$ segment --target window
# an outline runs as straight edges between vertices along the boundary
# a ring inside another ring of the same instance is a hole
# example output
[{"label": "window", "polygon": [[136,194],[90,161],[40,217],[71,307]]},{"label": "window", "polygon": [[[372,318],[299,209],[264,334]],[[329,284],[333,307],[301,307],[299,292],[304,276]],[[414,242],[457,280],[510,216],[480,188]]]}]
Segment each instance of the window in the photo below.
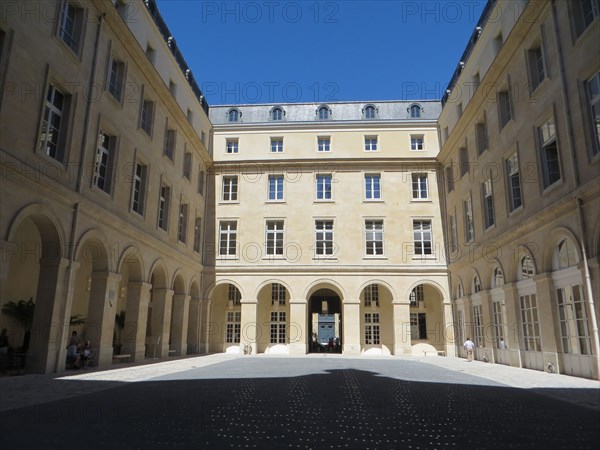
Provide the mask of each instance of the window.
[{"label": "window", "polygon": [[315,223],[316,236],[315,239],[315,255],[320,256],[333,255],[334,251],[334,239],[333,220],[316,220]]},{"label": "window", "polygon": [[457,226],[456,215],[454,214],[453,213],[450,217],[449,221],[450,225],[450,238],[449,247],[450,251],[454,251],[457,249],[458,241]]},{"label": "window", "polygon": [[481,155],[488,147],[488,141],[487,128],[485,120],[482,122],[476,124],[476,141],[478,154]]},{"label": "window", "polygon": [[419,302],[424,302],[424,286],[422,285],[417,285],[411,292],[409,298],[410,302],[410,306],[415,307],[420,306],[418,307],[422,307],[425,306]]},{"label": "window", "polygon": [[186,117],[187,119],[190,124],[193,123],[193,112],[192,110],[188,108],[186,113]]},{"label": "window", "polygon": [[148,43],[147,42],[146,51],[147,52],[145,52],[148,59],[153,65],[155,61],[155,57],[156,53],[154,48]]},{"label": "window", "polygon": [[148,100],[144,100],[142,104],[142,108],[140,120],[140,126],[150,137],[152,133],[153,120],[154,114],[154,102]]},{"label": "window", "polygon": [[365,220],[365,234],[366,250],[366,254],[370,256],[383,255],[383,220]]},{"label": "window", "polygon": [[79,54],[80,42],[83,33],[83,17],[84,13],[83,9],[77,7],[66,1],[61,12],[59,32],[60,37],[75,53]]},{"label": "window", "polygon": [[495,334],[496,343],[496,347],[500,349],[500,340],[503,339],[503,320],[502,305],[500,301],[494,301],[492,304],[493,321]]},{"label": "window", "polygon": [[187,151],[184,155],[183,168],[183,175],[186,179],[191,180],[192,162],[192,153]]},{"label": "window", "polygon": [[554,120],[552,117],[543,126],[538,129],[538,133],[541,151],[541,158],[543,178],[543,185],[545,189],[561,179],[559,157]]},{"label": "window", "polygon": [[319,137],[318,140],[318,149],[317,147],[318,152],[329,152],[331,149],[331,142],[330,137]]},{"label": "window", "polygon": [[460,167],[461,177],[465,175],[467,173],[469,173],[470,165],[469,157],[467,147],[463,147],[459,149],[459,161]]},{"label": "window", "polygon": [[198,172],[198,181],[197,192],[198,194],[203,196],[204,195],[204,191],[205,173],[202,169],[202,165],[199,165]]},{"label": "window", "polygon": [[381,345],[380,336],[380,317],[379,313],[365,313],[365,345]]},{"label": "window", "polygon": [[371,284],[366,287],[364,291],[364,307],[379,307],[379,293],[377,284]]},{"label": "window", "polygon": [[464,311],[460,309],[457,309],[457,333],[458,341],[456,342],[462,343],[465,341],[464,336],[465,323],[464,316]]},{"label": "window", "polygon": [[135,163],[135,169],[133,179],[133,185],[132,208],[133,211],[141,215],[145,214],[144,213],[145,195],[146,188],[147,166],[140,163]]},{"label": "window", "polygon": [[233,221],[221,221],[219,225],[219,256],[227,256],[236,255],[237,239],[237,222]]},{"label": "window", "polygon": [[476,347],[483,347],[484,345],[483,327],[482,318],[482,305],[476,305],[472,307],[473,313],[473,319],[474,343]]},{"label": "window", "polygon": [[432,245],[431,224],[431,220],[413,220],[413,227],[414,249],[416,255],[432,255]]},{"label": "window", "polygon": [[284,175],[269,175],[268,179],[269,185],[268,199],[271,201],[283,200],[284,196],[283,197],[284,191]]},{"label": "window", "polygon": [[365,198],[368,200],[374,200],[381,199],[381,174],[365,174]]},{"label": "window", "polygon": [[424,136],[420,135],[411,135],[411,150],[423,150],[424,148]]},{"label": "window", "polygon": [[528,351],[541,351],[541,341],[537,307],[536,300],[536,294],[530,294],[526,295],[520,296],[520,304],[521,320],[523,335],[523,350]]},{"label": "window", "polygon": [[49,84],[44,110],[40,140],[40,151],[60,162],[64,162],[65,156],[68,118],[68,114],[70,102],[70,96],[65,95],[53,85]]},{"label": "window", "polygon": [[464,290],[463,286],[461,282],[459,282],[457,288],[457,298],[462,298],[464,295]]},{"label": "window", "polygon": [[271,152],[276,153],[284,152],[283,151],[283,138],[271,138]]},{"label": "window", "polygon": [[238,146],[238,140],[236,139],[227,139],[226,142],[226,153],[231,154],[237,154],[239,149]]},{"label": "window", "polygon": [[377,149],[377,143],[378,139],[377,136],[365,136],[365,151],[376,151]]},{"label": "window", "polygon": [[522,206],[522,198],[518,155],[516,151],[514,154],[509,157],[506,161],[507,184],[508,184],[509,207],[511,212]]},{"label": "window", "polygon": [[241,115],[239,111],[235,109],[233,109],[228,112],[228,121],[231,122],[238,122]]},{"label": "window", "polygon": [[114,155],[116,140],[115,136],[110,136],[101,131],[99,139],[94,167],[93,185],[107,193],[110,193],[111,187]]},{"label": "window", "polygon": [[465,221],[465,238],[466,242],[471,242],[474,238],[474,228],[472,206],[472,202],[470,198],[463,201],[463,206]]},{"label": "window", "polygon": [[600,14],[600,5],[598,0],[579,0],[581,1],[570,2],[573,6],[575,33],[577,37],[581,35]]},{"label": "window", "polygon": [[472,78],[472,90],[471,95],[472,97],[480,85],[480,76],[479,72],[478,72],[474,74]]},{"label": "window", "polygon": [[412,105],[410,108],[410,117],[413,118],[420,118],[421,116],[421,107],[418,105]]},{"label": "window", "polygon": [[463,112],[463,106],[462,102],[461,102],[457,104],[456,109],[457,113],[457,117],[460,118],[462,116]]},{"label": "window", "polygon": [[231,202],[238,200],[238,176],[223,176],[222,183],[222,201]]},{"label": "window", "polygon": [[411,340],[423,340],[427,339],[426,313],[410,313],[410,320]]},{"label": "window", "polygon": [[241,312],[237,311],[227,311],[226,332],[226,343],[240,343],[241,319]]},{"label": "window", "polygon": [[539,85],[546,77],[546,73],[542,48],[540,45],[527,51],[528,64],[529,72],[529,77],[531,92],[535,91]]},{"label": "window", "polygon": [[328,120],[330,117],[330,111],[328,107],[324,106],[323,106],[318,109],[318,119],[321,120]]},{"label": "window", "polygon": [[158,223],[158,227],[166,231],[168,230],[168,226],[170,203],[170,198],[171,188],[163,184],[161,186],[159,200]]},{"label": "window", "polygon": [[270,314],[270,344],[286,344],[286,313],[281,311],[277,312],[273,310]]},{"label": "window", "polygon": [[231,302],[232,306],[239,306],[241,303],[241,294],[238,288],[232,284],[228,284],[228,302]]},{"label": "window", "polygon": [[193,248],[194,252],[199,253],[200,253],[201,247],[201,236],[202,231],[201,224],[202,219],[201,218],[197,218],[195,219],[194,228],[194,237]]},{"label": "window", "polygon": [[476,274],[473,278],[472,283],[472,294],[475,294],[480,292],[481,290],[481,283],[479,278]]},{"label": "window", "polygon": [[563,352],[576,354],[587,355],[591,354],[591,342],[582,285],[578,284],[557,289],[557,299],[562,339]]},{"label": "window", "polygon": [[557,251],[557,265],[555,262],[554,267],[555,269],[559,270],[575,266],[579,263],[579,259],[577,251],[575,247],[570,239],[564,239],[558,244]]},{"label": "window", "polygon": [[497,98],[499,114],[500,128],[503,129],[512,118],[512,106],[510,96],[508,91],[503,91],[498,93],[498,97]]},{"label": "window", "polygon": [[282,285],[278,283],[271,283],[272,290],[271,295],[271,304],[274,305],[284,306],[286,303],[286,288]]},{"label": "window", "polygon": [[504,285],[504,278],[503,273],[500,267],[495,267],[493,272],[492,281],[492,286],[493,288],[500,287]]},{"label": "window", "polygon": [[600,153],[600,71],[586,82],[586,92],[591,114],[592,142],[591,148],[593,156]]},{"label": "window", "polygon": [[176,96],[177,91],[177,87],[176,83],[171,80],[169,82],[169,89],[170,93],[174,96]]},{"label": "window", "polygon": [[181,203],[179,209],[178,232],[177,237],[179,242],[185,243],[187,239],[187,233],[188,215],[189,205],[185,203]]},{"label": "window", "polygon": [[120,102],[122,97],[124,83],[125,69],[125,64],[122,62],[112,58],[110,69],[108,88],[109,91],[116,100]]},{"label": "window", "polygon": [[535,273],[533,261],[531,257],[529,256],[524,256],[521,260],[521,279],[529,279],[533,277]]},{"label": "window", "polygon": [[165,136],[165,148],[164,153],[172,162],[174,159],[174,155],[176,143],[176,130],[172,129],[168,129]]},{"label": "window", "polygon": [[491,179],[487,179],[486,181],[482,183],[482,193],[483,201],[484,215],[485,229],[489,228],[495,224],[494,207],[493,194],[492,187],[492,183]]},{"label": "window", "polygon": [[412,173],[412,199],[428,199],[428,175],[425,173]]},{"label": "window", "polygon": [[448,166],[450,167],[446,167],[445,172],[446,177],[447,189],[448,193],[452,192],[454,189],[454,176],[452,166]]},{"label": "window", "polygon": [[369,105],[365,107],[363,111],[364,117],[366,119],[374,119],[376,116],[376,110],[374,106],[370,105]]},{"label": "window", "polygon": [[316,196],[317,200],[332,200],[332,174],[317,174],[316,179]]},{"label": "window", "polygon": [[271,113],[271,117],[273,121],[282,121],[283,119],[284,114],[282,109],[277,107],[278,108],[274,108]]},{"label": "window", "polygon": [[272,256],[283,256],[283,246],[284,221],[267,221],[266,226],[266,254]]},{"label": "window", "polygon": [[495,55],[497,55],[501,49],[503,45],[503,41],[504,42],[502,33],[500,33],[494,38],[493,43],[494,51]]}]

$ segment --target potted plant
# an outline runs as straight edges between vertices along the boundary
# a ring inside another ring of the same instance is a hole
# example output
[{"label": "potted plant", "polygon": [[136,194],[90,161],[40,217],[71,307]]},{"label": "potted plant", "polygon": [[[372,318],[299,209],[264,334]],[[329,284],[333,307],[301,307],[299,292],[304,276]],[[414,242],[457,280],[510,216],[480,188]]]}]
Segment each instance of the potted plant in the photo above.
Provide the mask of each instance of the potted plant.
[{"label": "potted plant", "polygon": [[11,301],[2,306],[2,312],[3,314],[14,319],[25,331],[22,345],[20,349],[24,352],[28,350],[35,307],[32,297],[28,301],[22,300],[16,301]]}]

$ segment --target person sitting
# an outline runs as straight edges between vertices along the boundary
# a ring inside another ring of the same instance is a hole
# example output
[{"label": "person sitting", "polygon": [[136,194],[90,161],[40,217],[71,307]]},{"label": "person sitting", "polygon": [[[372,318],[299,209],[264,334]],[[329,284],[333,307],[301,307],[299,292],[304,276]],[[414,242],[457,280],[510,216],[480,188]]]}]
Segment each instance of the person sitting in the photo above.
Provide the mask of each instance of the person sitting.
[{"label": "person sitting", "polygon": [[82,365],[83,368],[87,368],[89,363],[92,358],[93,354],[93,351],[91,346],[90,341],[86,341],[85,345],[83,349],[80,353]]},{"label": "person sitting", "polygon": [[70,344],[67,348],[67,356],[66,369],[78,369],[80,364],[80,355],[79,350],[76,344]]}]

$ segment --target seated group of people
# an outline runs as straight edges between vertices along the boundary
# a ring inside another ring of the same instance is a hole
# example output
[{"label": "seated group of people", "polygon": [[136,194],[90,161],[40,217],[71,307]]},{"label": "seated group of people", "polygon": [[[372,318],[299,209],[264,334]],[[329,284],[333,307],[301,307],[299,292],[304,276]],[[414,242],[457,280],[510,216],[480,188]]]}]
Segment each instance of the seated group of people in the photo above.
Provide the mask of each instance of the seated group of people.
[{"label": "seated group of people", "polygon": [[86,341],[83,345],[76,331],[73,331],[67,347],[67,356],[66,369],[72,369],[87,368],[93,355],[93,352],[91,346],[90,341]]}]

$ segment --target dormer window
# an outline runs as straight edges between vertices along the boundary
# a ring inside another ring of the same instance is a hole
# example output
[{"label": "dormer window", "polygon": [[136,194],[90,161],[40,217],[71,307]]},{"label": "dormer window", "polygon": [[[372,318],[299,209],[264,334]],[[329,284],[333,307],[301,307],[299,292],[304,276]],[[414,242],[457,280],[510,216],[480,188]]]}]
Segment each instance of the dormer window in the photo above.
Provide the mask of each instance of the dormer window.
[{"label": "dormer window", "polygon": [[364,119],[375,119],[377,111],[374,105],[367,105],[363,110],[363,115]]},{"label": "dormer window", "polygon": [[276,107],[272,109],[271,114],[271,119],[274,121],[282,121],[284,116],[284,112],[282,108],[278,107]]},{"label": "dormer window", "polygon": [[326,106],[321,106],[317,111],[317,115],[319,120],[329,120],[331,115],[331,113],[330,109]]},{"label": "dormer window", "polygon": [[409,109],[411,119],[412,118],[419,118],[421,117],[421,113],[422,111],[420,105],[416,104],[412,105],[411,105]]},{"label": "dormer window", "polygon": [[241,115],[240,111],[236,109],[233,109],[228,112],[228,121],[231,122],[238,122],[241,116]]}]

